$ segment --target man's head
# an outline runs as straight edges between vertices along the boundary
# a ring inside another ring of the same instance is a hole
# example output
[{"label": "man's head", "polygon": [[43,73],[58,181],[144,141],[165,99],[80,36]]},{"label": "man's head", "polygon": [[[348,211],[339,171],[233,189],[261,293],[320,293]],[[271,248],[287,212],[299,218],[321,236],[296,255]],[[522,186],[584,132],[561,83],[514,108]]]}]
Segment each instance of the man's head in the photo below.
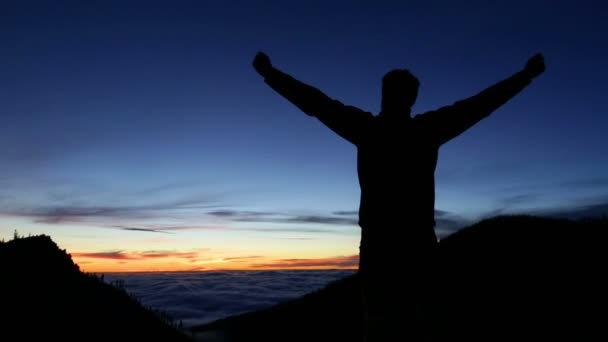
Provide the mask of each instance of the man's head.
[{"label": "man's head", "polygon": [[384,75],[382,82],[382,97],[381,112],[387,114],[405,114],[409,116],[411,108],[415,102],[418,94],[418,90],[420,83],[418,79],[406,69],[395,69]]}]

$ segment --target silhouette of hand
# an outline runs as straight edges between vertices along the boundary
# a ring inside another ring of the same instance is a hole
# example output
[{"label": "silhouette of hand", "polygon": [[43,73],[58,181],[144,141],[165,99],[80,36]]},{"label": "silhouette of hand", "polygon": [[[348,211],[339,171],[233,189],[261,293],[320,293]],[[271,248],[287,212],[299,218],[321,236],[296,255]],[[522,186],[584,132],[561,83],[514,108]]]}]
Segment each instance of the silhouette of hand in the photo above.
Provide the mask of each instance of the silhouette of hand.
[{"label": "silhouette of hand", "polygon": [[254,59],[253,64],[253,66],[258,73],[263,76],[266,76],[268,73],[272,68],[271,60],[270,59],[266,54],[262,52],[258,52]]},{"label": "silhouette of hand", "polygon": [[539,53],[530,58],[527,63],[524,69],[525,72],[532,78],[533,78],[539,75],[545,71],[545,65],[543,56]]}]

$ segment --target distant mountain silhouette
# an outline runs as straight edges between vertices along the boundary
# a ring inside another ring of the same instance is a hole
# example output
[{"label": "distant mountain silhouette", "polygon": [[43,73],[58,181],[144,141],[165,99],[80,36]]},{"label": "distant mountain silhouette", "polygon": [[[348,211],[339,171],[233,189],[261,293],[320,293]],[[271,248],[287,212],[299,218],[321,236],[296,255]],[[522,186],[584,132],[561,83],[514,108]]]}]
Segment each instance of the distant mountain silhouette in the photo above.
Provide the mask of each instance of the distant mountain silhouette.
[{"label": "distant mountain silhouette", "polygon": [[0,341],[85,341],[90,340],[111,341],[190,341],[190,339],[160,318],[153,312],[143,307],[123,290],[105,283],[94,275],[82,273],[65,250],[60,250],[50,237],[44,235],[17,239],[0,243]]},{"label": "distant mountain silhouette", "polygon": [[[428,309],[434,317],[433,341],[474,341],[521,340],[544,341],[550,340],[603,341],[608,339],[605,328],[606,290],[608,286],[605,276],[607,253],[608,219],[583,221],[574,221],[523,216],[504,216],[486,220],[453,234],[440,242],[436,286],[437,300]],[[231,317],[196,327],[192,330],[204,341],[361,341],[363,319],[358,275],[354,275],[331,284],[325,288],[300,298],[263,310]],[[395,307],[390,314],[398,315],[401,308]],[[404,286],[408,280],[404,274]]]}]

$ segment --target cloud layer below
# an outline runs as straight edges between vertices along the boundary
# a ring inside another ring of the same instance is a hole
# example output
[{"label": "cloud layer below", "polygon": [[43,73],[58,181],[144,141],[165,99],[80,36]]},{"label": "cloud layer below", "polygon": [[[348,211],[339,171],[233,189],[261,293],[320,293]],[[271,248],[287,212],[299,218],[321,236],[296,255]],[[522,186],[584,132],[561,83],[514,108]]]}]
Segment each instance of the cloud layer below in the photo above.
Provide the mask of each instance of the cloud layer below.
[{"label": "cloud layer below", "polygon": [[251,271],[209,272],[174,273],[151,273],[105,274],[106,282],[122,281],[127,291],[139,299],[145,306],[164,311],[176,320],[181,320],[186,328],[237,314],[262,309],[287,300],[292,299],[321,288],[332,281],[345,277],[354,271]]}]

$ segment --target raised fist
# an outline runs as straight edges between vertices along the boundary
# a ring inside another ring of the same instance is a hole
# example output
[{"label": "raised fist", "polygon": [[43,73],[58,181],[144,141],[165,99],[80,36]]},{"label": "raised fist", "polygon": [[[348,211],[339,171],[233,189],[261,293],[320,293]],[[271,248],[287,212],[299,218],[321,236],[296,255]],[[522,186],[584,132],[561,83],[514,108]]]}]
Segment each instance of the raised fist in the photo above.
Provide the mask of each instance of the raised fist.
[{"label": "raised fist", "polygon": [[268,72],[272,69],[272,66],[270,58],[264,53],[262,52],[258,52],[254,59],[253,64],[253,66],[258,73],[263,76],[266,76]]},{"label": "raised fist", "polygon": [[524,69],[525,72],[532,78],[533,78],[539,75],[545,71],[545,65],[543,56],[539,53],[530,58],[527,63]]}]

